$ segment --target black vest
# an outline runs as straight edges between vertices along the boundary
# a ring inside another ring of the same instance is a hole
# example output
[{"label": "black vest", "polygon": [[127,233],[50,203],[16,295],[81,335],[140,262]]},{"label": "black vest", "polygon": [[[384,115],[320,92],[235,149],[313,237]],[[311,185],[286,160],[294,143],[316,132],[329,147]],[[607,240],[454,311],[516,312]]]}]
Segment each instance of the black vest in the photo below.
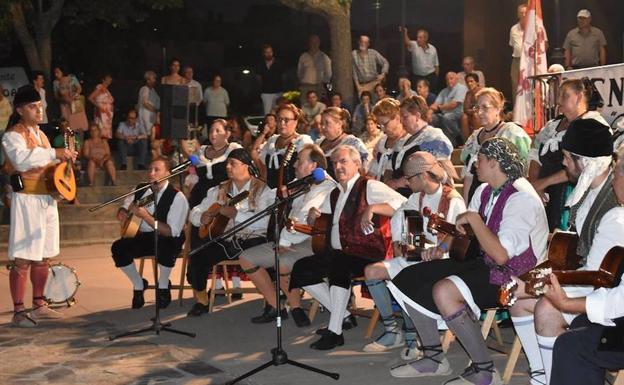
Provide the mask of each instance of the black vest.
[{"label": "black vest", "polygon": [[[170,183],[169,183],[163,192],[155,208],[155,213],[154,218],[160,222],[167,223],[167,217],[176,195],[179,191]],[[137,192],[134,196],[134,200],[136,201],[140,200],[144,193],[143,189],[142,191]],[[137,186],[138,189],[145,186],[149,183],[142,183]],[[183,237],[183,231],[180,236],[180,238]]]}]

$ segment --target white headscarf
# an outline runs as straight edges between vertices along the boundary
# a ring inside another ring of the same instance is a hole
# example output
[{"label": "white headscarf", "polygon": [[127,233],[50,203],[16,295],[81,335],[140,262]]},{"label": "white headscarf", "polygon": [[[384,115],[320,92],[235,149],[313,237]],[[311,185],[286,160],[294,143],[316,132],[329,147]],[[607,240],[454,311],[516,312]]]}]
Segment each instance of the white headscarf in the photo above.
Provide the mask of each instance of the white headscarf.
[{"label": "white headscarf", "polygon": [[613,158],[611,156],[591,157],[582,156],[574,154],[579,157],[583,169],[576,185],[566,202],[566,206],[570,207],[576,204],[583,196],[588,189],[595,178],[605,172],[610,166]]}]

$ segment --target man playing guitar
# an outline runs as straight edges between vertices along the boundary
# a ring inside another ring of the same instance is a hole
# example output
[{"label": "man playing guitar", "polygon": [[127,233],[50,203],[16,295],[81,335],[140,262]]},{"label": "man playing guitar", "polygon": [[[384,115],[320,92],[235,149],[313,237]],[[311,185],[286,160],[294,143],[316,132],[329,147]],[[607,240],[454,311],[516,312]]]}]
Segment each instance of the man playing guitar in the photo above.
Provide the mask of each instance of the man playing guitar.
[{"label": "man playing guitar", "polygon": [[[120,268],[128,277],[133,285],[132,309],[142,308],[145,302],[143,293],[147,287],[147,281],[140,276],[133,262],[134,258],[154,255],[154,233],[155,223],[158,222],[158,264],[159,270],[157,298],[160,308],[166,308],[171,301],[169,276],[175,264],[176,257],[180,252],[185,239],[183,231],[188,212],[188,203],[183,193],[178,190],[168,181],[164,180],[147,189],[127,198],[122,207],[118,210],[117,219],[123,224],[130,213],[142,220],[138,234],[131,238],[122,238],[114,242],[111,247],[112,255],[116,267]],[[167,157],[157,157],[150,163],[148,171],[150,184],[170,174],[171,162]],[[134,203],[152,194],[156,194],[155,200],[145,206],[141,206]]]},{"label": "man playing guitar", "polygon": [[[11,196],[10,227],[8,246],[8,257],[10,261],[9,283],[14,306],[13,324],[20,327],[33,327],[37,325],[37,319],[52,319],[62,317],[61,313],[48,308],[43,294],[49,271],[48,260],[59,254],[59,224],[57,203],[51,196],[46,184],[46,174],[57,160],[76,160],[77,152],[66,149],[52,149],[46,135],[37,127],[43,117],[43,109],[40,94],[31,86],[24,86],[19,88],[14,98],[15,111],[9,121],[9,129],[2,138],[2,149],[6,156],[3,172],[11,177],[13,192]],[[29,267],[33,293],[33,310],[28,313],[23,302],[27,284]]]},{"label": "man playing guitar", "polygon": [[[233,225],[240,223],[269,206],[274,201],[275,191],[269,188],[263,181],[256,177],[257,171],[249,154],[243,149],[235,149],[230,152],[227,158],[226,171],[228,176],[228,180],[208,190],[205,198],[191,210],[190,219],[192,225],[198,227],[209,222],[214,214],[209,208],[216,203],[222,204],[217,213],[231,219]],[[215,264],[228,259],[237,259],[242,250],[267,242],[266,233],[268,222],[267,216],[243,229],[227,240],[214,243],[191,257],[187,272],[187,279],[193,289],[196,302],[188,313],[188,316],[200,316],[208,311],[209,300],[206,290],[208,275]],[[228,199],[236,196],[245,191],[249,192],[248,198],[233,206],[224,205]],[[202,242],[193,239],[193,248],[197,247]],[[212,239],[221,234],[211,234]]]}]

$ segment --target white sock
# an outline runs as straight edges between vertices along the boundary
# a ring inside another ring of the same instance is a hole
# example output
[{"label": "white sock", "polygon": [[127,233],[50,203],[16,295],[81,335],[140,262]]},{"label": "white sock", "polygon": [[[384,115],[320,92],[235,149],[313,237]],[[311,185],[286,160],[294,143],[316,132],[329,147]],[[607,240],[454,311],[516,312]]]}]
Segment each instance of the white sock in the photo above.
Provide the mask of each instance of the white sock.
[{"label": "white sock", "polygon": [[[538,345],[537,336],[535,332],[534,317],[532,314],[527,316],[517,317],[511,317],[516,333],[519,338],[526,356],[529,363],[529,371],[536,371],[543,370],[543,363],[541,359],[539,346]],[[546,379],[542,376],[535,378],[545,384]],[[532,385],[537,385],[540,383],[532,379]]]},{"label": "white sock", "polygon": [[317,284],[302,287],[306,291],[315,299],[322,305],[329,310],[331,305],[330,294],[329,286],[325,282]]},{"label": "white sock", "polygon": [[223,289],[223,280],[220,278],[213,278],[211,279],[216,279],[216,284],[215,288],[216,290],[220,290]]},{"label": "white sock", "polygon": [[232,277],[232,287],[235,288],[240,288],[241,286],[241,280],[239,276],[236,276]]},{"label": "white sock", "polygon": [[335,285],[330,287],[330,291],[331,307],[329,308],[331,313],[328,329],[338,335],[342,334],[342,325],[350,295],[350,289],[346,289]]},{"label": "white sock", "polygon": [[143,281],[136,268],[134,263],[132,263],[128,265],[120,268],[130,280],[133,284],[134,290],[140,290],[144,289]]},{"label": "white sock", "polygon": [[550,381],[550,377],[552,370],[552,362],[553,348],[557,337],[546,337],[537,335],[537,339],[539,346],[540,351],[546,376],[546,383],[548,384]]},{"label": "white sock", "polygon": [[168,289],[169,285],[169,279],[172,269],[172,267],[167,267],[160,264],[158,264],[159,270],[158,288],[161,289]]}]

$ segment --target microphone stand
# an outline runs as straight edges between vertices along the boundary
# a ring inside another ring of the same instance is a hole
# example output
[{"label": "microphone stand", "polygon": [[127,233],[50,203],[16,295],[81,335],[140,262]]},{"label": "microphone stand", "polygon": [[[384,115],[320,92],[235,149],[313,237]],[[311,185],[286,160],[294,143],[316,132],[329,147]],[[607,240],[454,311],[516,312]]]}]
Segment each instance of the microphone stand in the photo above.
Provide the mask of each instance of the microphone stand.
[{"label": "microphone stand", "polygon": [[[152,331],[159,336],[161,331],[165,331],[177,334],[185,335],[192,338],[196,337],[196,333],[183,331],[172,328],[170,322],[166,323],[162,323],[160,319],[160,308],[158,298],[158,267],[154,269],[155,305],[155,316],[152,320],[152,325],[145,328],[125,332],[108,337],[110,341],[120,338],[127,337]],[[92,212],[118,201],[128,196],[147,189],[151,187],[152,193],[156,198],[156,186],[161,182],[184,172],[186,167],[145,186],[133,190],[90,209],[88,210]],[[159,228],[157,219],[155,220],[154,229],[154,257],[157,264],[158,261],[158,234]],[[155,199],[153,204],[156,205]]]},{"label": "microphone stand", "polygon": [[[244,228],[270,214],[274,220],[273,233],[274,231],[274,257],[275,269],[279,274],[279,249],[278,251],[280,230],[278,223],[278,208],[283,205],[291,203],[295,199],[303,195],[309,191],[310,186],[306,185],[285,198],[276,197],[275,202],[262,211],[233,227],[221,235],[194,249],[188,254],[191,256],[197,253],[209,245],[227,238]],[[289,359],[287,354],[282,345],[282,333],[281,310],[279,278],[275,282],[276,303],[277,307],[276,328],[276,347],[270,350],[272,356],[271,360],[253,369],[230,381],[226,382],[226,385],[232,385],[265,369],[271,366],[278,366],[288,364],[310,371],[325,375],[335,380],[339,380],[339,374],[326,371]]]}]

